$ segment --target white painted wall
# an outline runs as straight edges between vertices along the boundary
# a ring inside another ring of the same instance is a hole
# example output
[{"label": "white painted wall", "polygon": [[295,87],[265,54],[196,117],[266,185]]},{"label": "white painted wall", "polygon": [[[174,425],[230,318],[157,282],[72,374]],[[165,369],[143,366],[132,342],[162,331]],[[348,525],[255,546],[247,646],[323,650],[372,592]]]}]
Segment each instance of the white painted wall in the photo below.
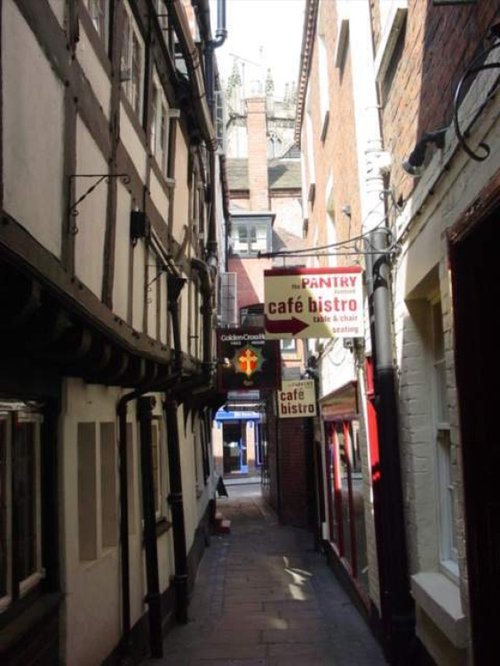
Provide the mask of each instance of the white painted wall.
[{"label": "white painted wall", "polygon": [[143,333],[144,324],[145,290],[145,274],[146,252],[143,240],[139,240],[133,251],[134,256],[133,261],[133,300],[132,323],[133,328]]},{"label": "white painted wall", "polygon": [[[69,379],[64,383],[63,392],[61,453],[63,488],[62,498],[63,554],[63,565],[65,574],[62,579],[65,597],[66,617],[66,663],[82,666],[93,666],[101,661],[113,648],[119,640],[120,630],[120,602],[119,553],[117,547],[107,548],[98,545],[98,558],[92,561],[79,562],[78,505],[77,422],[114,422],[116,418],[116,404],[119,394],[119,389],[91,386],[87,386],[79,380]],[[98,543],[100,538],[100,484],[98,480],[97,491],[97,507]]]},{"label": "white painted wall", "polygon": [[153,171],[151,171],[149,188],[152,201],[165,221],[168,221],[169,211],[169,199],[166,194],[157,177]]},{"label": "white painted wall", "polygon": [[[78,205],[78,214],[74,220],[78,228],[78,232],[75,237],[75,273],[84,284],[100,298],[102,290],[104,251],[108,186],[107,182],[103,181],[83,200]],[[107,163],[97,145],[79,116],[77,122],[77,153],[76,174],[104,174],[109,172]],[[79,199],[98,178],[75,178],[75,202]]]},{"label": "white painted wall", "polygon": [[53,72],[45,56],[12,0],[5,0],[1,5],[2,16],[3,122],[4,209],[12,216],[35,238],[55,256],[61,257],[61,235],[63,220],[62,200],[63,190],[63,114],[64,88]]},{"label": "white painted wall", "polygon": [[115,268],[113,290],[113,309],[122,319],[127,320],[128,297],[128,293],[130,277],[130,254],[131,250],[130,233],[130,225],[131,197],[125,186],[120,182],[117,183],[117,212],[115,246]]},{"label": "white painted wall", "polygon": [[51,8],[62,27],[64,23],[65,3],[66,4],[64,0],[47,0]]},{"label": "white painted wall", "polygon": [[80,30],[79,40],[76,53],[78,60],[97,98],[106,117],[109,118],[110,109],[111,87],[111,83],[108,76],[94,50],[81,23]]},{"label": "white painted wall", "polygon": [[147,153],[139,137],[124,108],[123,103],[120,106],[120,137],[141,179],[145,182],[147,159]]},{"label": "white painted wall", "polygon": [[173,226],[173,234],[175,239],[181,244],[183,240],[186,232],[186,226],[189,222],[187,212],[189,209],[189,195],[187,178],[188,174],[188,151],[182,131],[176,131],[175,152],[176,156],[175,169],[175,192],[174,203]]}]

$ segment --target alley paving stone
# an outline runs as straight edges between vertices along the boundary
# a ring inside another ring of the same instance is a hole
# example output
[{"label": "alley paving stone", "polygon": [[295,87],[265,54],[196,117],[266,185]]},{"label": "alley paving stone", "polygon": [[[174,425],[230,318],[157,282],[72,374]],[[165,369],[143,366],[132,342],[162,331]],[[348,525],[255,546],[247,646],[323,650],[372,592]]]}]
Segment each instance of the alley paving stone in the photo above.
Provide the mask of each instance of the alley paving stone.
[{"label": "alley paving stone", "polygon": [[261,497],[259,485],[230,487],[229,497],[217,500],[217,507],[231,522],[231,533],[212,537],[201,563],[189,609],[189,623],[170,630],[165,640],[163,659],[147,659],[144,665],[207,666],[382,666],[387,663],[375,638],[326,563],[324,556],[313,549],[313,536],[305,530],[280,525],[275,515]]}]

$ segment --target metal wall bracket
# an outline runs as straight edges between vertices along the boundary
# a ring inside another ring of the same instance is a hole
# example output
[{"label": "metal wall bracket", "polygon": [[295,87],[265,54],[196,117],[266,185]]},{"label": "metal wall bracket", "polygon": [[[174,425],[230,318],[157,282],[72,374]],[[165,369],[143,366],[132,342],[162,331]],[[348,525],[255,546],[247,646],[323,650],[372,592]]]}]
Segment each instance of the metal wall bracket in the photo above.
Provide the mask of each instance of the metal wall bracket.
[{"label": "metal wall bracket", "polygon": [[[461,78],[456,88],[453,103],[453,119],[455,131],[460,145],[465,152],[473,159],[477,161],[484,161],[490,154],[490,146],[484,142],[479,143],[478,147],[474,152],[467,143],[465,136],[467,132],[462,133],[458,118],[458,112],[460,104],[462,100],[462,90],[467,79],[472,76],[484,71],[492,69],[500,69],[500,62],[485,62],[488,55],[494,50],[500,48],[500,41],[481,51],[473,60]],[[476,118],[481,114],[486,104],[493,95],[498,85],[498,76],[493,87],[493,88],[488,94],[485,100],[477,113]],[[500,23],[492,27],[491,33],[497,40],[500,36]],[[479,148],[482,152],[477,152]]]},{"label": "metal wall bracket", "polygon": [[[97,188],[100,183],[105,180],[108,182],[113,178],[121,178],[124,184],[130,183],[130,176],[125,173],[118,174],[73,174],[69,176],[70,192],[73,192],[73,183],[76,178],[91,178],[96,181],[69,207],[69,214],[74,219],[80,213],[77,209],[78,205],[93,191]],[[70,233],[77,234],[79,230],[74,220],[70,229]]]}]

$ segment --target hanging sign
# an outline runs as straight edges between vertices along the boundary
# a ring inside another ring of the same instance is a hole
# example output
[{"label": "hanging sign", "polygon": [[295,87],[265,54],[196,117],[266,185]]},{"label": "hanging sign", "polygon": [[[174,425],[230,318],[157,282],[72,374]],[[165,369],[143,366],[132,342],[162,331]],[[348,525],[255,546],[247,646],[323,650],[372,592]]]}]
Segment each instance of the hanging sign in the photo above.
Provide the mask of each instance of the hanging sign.
[{"label": "hanging sign", "polygon": [[277,392],[278,402],[278,416],[281,418],[288,418],[311,417],[316,415],[316,399],[314,381],[312,378],[307,380],[303,380],[283,381],[281,390]]},{"label": "hanging sign", "polygon": [[293,338],[329,338],[333,337],[348,338],[364,336],[363,315],[363,287],[361,266],[347,267],[307,269],[308,268],[274,269],[264,271],[265,312],[265,323],[266,339]]},{"label": "hanging sign", "polygon": [[279,342],[267,340],[263,328],[244,328],[218,329],[217,334],[218,384],[219,391],[249,391],[275,389],[281,387],[280,355]]}]

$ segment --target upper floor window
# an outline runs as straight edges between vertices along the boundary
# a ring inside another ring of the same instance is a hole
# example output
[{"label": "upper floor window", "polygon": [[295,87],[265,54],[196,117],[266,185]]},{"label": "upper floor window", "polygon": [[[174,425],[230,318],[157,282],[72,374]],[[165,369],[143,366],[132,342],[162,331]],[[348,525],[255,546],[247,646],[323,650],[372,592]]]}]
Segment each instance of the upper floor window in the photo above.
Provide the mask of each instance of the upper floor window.
[{"label": "upper floor window", "polygon": [[259,219],[242,219],[236,220],[233,218],[231,230],[231,240],[232,254],[249,256],[255,255],[259,252],[266,252],[271,251],[271,228],[270,221]]},{"label": "upper floor window", "polygon": [[169,127],[170,119],[169,108],[164,94],[161,88],[158,84],[153,82],[151,120],[151,132],[150,137],[152,154],[156,157],[157,162],[163,174],[167,176],[168,166],[168,155]]},{"label": "upper floor window", "polygon": [[103,43],[107,46],[107,39],[109,15],[109,0],[85,0],[85,5],[91,18],[93,24]]},{"label": "upper floor window", "polygon": [[143,69],[143,46],[142,41],[134,22],[127,11],[124,23],[121,57],[121,79],[125,93],[134,111],[140,116],[142,109],[142,91]]}]

